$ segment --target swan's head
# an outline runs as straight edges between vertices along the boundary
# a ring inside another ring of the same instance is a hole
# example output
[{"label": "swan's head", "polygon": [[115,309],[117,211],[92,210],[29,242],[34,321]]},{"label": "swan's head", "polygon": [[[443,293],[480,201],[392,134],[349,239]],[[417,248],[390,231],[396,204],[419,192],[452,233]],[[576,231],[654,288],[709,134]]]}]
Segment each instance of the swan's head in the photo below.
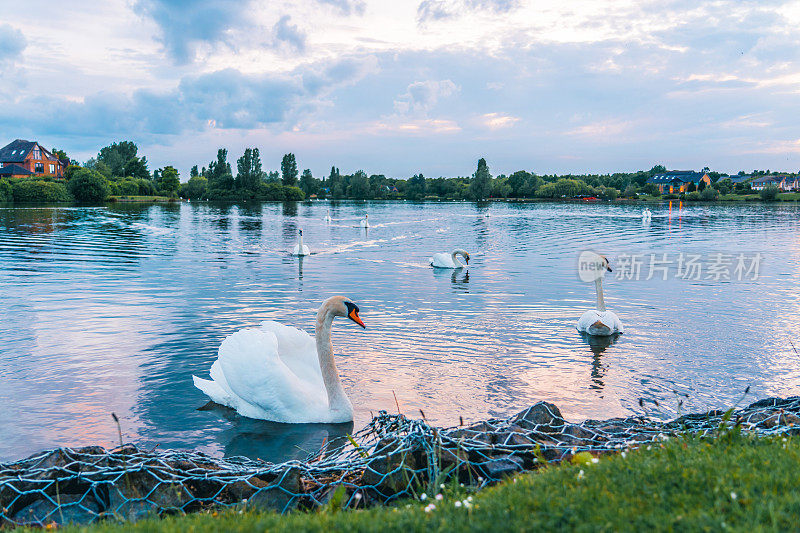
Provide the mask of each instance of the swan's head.
[{"label": "swan's head", "polygon": [[299,236],[302,236],[303,234],[303,230],[301,229],[299,229]]},{"label": "swan's head", "polygon": [[467,265],[468,265],[470,260],[470,256],[468,252],[464,250],[460,249],[456,249],[458,250],[455,250],[455,253],[460,255],[464,258]]},{"label": "swan's head", "polygon": [[584,281],[592,281],[604,277],[606,272],[612,272],[608,259],[604,256],[595,252],[589,251],[585,251],[580,254],[578,268],[580,278]]},{"label": "swan's head", "polygon": [[349,298],[342,296],[335,296],[328,299],[322,306],[326,307],[336,316],[346,317],[362,327],[362,329],[366,327],[359,315],[359,307]]}]

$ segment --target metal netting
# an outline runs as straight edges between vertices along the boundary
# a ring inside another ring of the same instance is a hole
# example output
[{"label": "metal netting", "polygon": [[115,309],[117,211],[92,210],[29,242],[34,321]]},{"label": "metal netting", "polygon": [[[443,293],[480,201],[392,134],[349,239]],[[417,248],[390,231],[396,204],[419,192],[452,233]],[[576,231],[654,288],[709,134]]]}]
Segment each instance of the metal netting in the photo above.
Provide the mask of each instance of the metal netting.
[{"label": "metal netting", "polygon": [[354,436],[326,443],[323,449],[304,460],[276,464],[244,458],[214,458],[199,452],[146,452],[130,444],[108,451],[100,447],[58,448],[12,463],[0,464],[0,526],[88,523],[103,519],[136,520],[146,516],[191,512],[236,505],[282,512],[327,504],[339,486],[344,488],[345,506],[360,507],[438,491],[439,484],[455,480],[479,488],[512,474],[536,468],[539,463],[563,461],[578,452],[607,453],[655,442],[684,432],[704,436],[730,425],[762,435],[796,433],[800,427],[800,397],[762,400],[738,411],[687,415],[665,423],[643,416],[569,423],[554,404],[540,402],[510,418],[494,419],[467,426],[435,428],[423,420],[382,412]]}]

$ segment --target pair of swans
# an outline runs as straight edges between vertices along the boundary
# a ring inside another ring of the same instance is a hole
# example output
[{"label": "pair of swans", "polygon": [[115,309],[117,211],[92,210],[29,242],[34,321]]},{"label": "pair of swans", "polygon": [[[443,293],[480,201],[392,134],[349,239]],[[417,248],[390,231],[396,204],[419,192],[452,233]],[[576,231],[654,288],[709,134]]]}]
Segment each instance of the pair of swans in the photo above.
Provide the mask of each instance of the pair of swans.
[{"label": "pair of swans", "polygon": [[649,208],[645,207],[645,208],[642,212],[642,220],[646,222],[650,221],[652,217],[652,213]]},{"label": "pair of swans", "polygon": [[[351,299],[335,295],[324,302],[317,313],[314,339],[305,331],[273,321],[265,321],[257,328],[243,329],[227,337],[219,347],[217,359],[210,368],[210,380],[193,376],[194,385],[209,397],[215,403],[232,408],[245,417],[285,423],[340,423],[353,421],[353,407],[343,387],[335,363],[330,331],[335,317],[346,317],[362,327],[366,327],[359,315],[359,308]],[[609,336],[624,331],[618,316],[605,308],[602,289],[602,278],[606,271],[611,271],[607,258],[593,253],[591,264],[596,272],[597,309],[584,313],[577,325],[578,330],[594,336]],[[440,254],[455,262],[458,249],[449,256]],[[469,255],[462,252],[468,261]]]}]

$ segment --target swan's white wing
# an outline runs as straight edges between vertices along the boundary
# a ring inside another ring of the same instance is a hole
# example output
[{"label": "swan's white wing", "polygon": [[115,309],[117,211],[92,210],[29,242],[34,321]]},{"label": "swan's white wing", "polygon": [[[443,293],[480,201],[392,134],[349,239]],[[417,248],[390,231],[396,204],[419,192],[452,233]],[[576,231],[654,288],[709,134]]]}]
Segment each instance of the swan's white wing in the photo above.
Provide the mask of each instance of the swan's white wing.
[{"label": "swan's white wing", "polygon": [[315,341],[306,331],[279,323],[275,321],[263,321],[260,326],[261,330],[275,335],[278,355],[284,364],[297,376],[308,376],[308,380],[313,380],[320,383],[322,390],[324,390]]},{"label": "swan's white wing", "polygon": [[435,267],[442,268],[455,268],[455,264],[453,261],[452,254],[444,253],[437,253],[432,256],[430,260],[430,264]]},{"label": "swan's white wing", "polygon": [[619,319],[613,312],[609,311],[602,312],[595,310],[591,310],[584,313],[580,318],[576,326],[578,331],[585,332],[591,335],[606,336],[618,333],[623,333],[624,329]]},{"label": "swan's white wing", "polygon": [[[195,379],[195,384],[215,401],[234,408],[244,416],[284,422],[313,422],[328,411],[326,392],[319,371],[297,374],[285,364],[278,352],[279,342],[275,333],[261,329],[244,329],[226,338],[220,347],[218,358],[212,367],[213,386],[206,380]],[[310,368],[307,364],[295,364],[295,369]]]}]

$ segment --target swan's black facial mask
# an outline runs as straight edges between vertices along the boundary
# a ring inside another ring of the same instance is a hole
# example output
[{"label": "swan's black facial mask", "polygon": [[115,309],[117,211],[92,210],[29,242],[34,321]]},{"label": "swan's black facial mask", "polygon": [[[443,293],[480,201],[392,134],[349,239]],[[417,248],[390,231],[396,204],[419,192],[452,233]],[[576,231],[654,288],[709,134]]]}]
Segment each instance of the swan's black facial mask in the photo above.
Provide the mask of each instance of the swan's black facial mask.
[{"label": "swan's black facial mask", "polygon": [[360,319],[359,314],[359,309],[353,302],[345,301],[344,303],[347,309],[347,314],[348,318],[357,324],[364,328],[366,327],[362,320]]}]

